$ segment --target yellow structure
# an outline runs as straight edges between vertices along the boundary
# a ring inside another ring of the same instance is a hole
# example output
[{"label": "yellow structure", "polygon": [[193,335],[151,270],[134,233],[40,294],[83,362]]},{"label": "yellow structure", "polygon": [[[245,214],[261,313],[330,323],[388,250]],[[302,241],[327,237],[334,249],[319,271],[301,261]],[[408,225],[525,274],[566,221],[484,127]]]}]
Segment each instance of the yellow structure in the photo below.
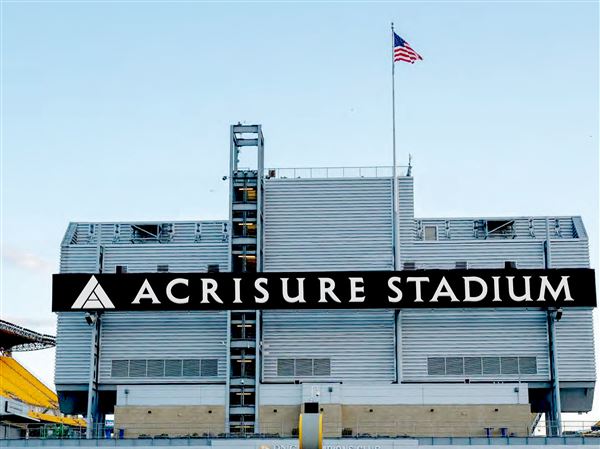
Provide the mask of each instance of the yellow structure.
[{"label": "yellow structure", "polygon": [[33,421],[45,423],[58,423],[73,426],[86,426],[85,420],[81,419],[71,418],[61,416],[58,405],[58,398],[56,394],[13,358],[8,356],[0,356],[0,396],[22,403],[30,407],[27,414]]}]

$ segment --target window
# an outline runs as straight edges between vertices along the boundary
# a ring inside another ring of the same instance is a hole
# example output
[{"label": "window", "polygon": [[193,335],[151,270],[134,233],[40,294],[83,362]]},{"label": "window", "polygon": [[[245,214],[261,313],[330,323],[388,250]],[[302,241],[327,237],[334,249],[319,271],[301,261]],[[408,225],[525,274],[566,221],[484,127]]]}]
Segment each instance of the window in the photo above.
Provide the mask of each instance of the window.
[{"label": "window", "polygon": [[455,264],[455,268],[458,269],[468,269],[468,265],[467,261],[457,261]]},{"label": "window", "polygon": [[277,376],[284,377],[325,377],[331,375],[331,358],[326,358],[314,359],[308,358],[286,359],[280,358],[282,359],[277,359]]},{"label": "window", "polygon": [[218,273],[220,270],[219,264],[208,264],[207,267],[207,272],[210,273]]},{"label": "window", "polygon": [[301,377],[312,376],[312,359],[296,359],[295,374],[297,376]]},{"label": "window", "polygon": [[127,273],[127,266],[125,265],[116,265],[115,270],[116,273],[119,274]]},{"label": "window", "polygon": [[464,367],[466,375],[482,375],[482,357],[464,357]]},{"label": "window", "polygon": [[429,376],[496,376],[533,375],[537,374],[537,364],[535,356],[525,356],[521,357],[515,356],[490,357],[468,356],[465,357],[455,356],[449,357],[427,357],[427,371]]},{"label": "window", "polygon": [[329,358],[325,359],[313,359],[313,374],[316,376],[329,376],[331,371],[331,362]]},{"label": "window", "polygon": [[182,377],[182,360],[174,359],[165,360],[165,377]]},{"label": "window", "polygon": [[403,263],[403,269],[406,270],[415,270],[416,268],[416,263],[411,261],[408,261]]},{"label": "window", "polygon": [[147,360],[130,360],[129,367],[129,377],[147,377]]},{"label": "window", "polygon": [[200,376],[200,359],[190,359],[188,360],[183,360],[183,377],[196,377]]},{"label": "window", "polygon": [[290,377],[294,376],[294,359],[277,359],[277,376]]},{"label": "window", "polygon": [[445,375],[445,357],[430,357],[427,359],[428,367],[428,375]]},{"label": "window", "polygon": [[504,268],[507,269],[516,269],[517,267],[517,265],[515,261],[505,261]]},{"label": "window", "polygon": [[501,357],[500,362],[501,360],[501,374],[519,374],[518,359],[517,357]]},{"label": "window", "polygon": [[520,374],[537,374],[537,368],[536,357],[519,357],[519,370]]},{"label": "window", "polygon": [[171,223],[163,223],[161,224],[152,223],[148,224],[139,224],[131,225],[131,243],[167,243],[172,240],[174,233],[174,225]]},{"label": "window", "polygon": [[161,273],[169,272],[169,265],[167,264],[160,264],[158,265],[157,266],[157,272]]},{"label": "window", "polygon": [[201,362],[201,377],[214,377],[218,375],[218,359],[202,359]]},{"label": "window", "polygon": [[482,362],[483,360],[483,375],[495,375],[500,374],[500,361],[499,357],[483,357]]},{"label": "window", "polygon": [[129,360],[112,360],[111,377],[129,377]]},{"label": "window", "polygon": [[218,359],[147,359],[134,359],[130,360],[112,360],[111,377],[125,377],[134,378],[146,377],[150,378],[173,377],[214,377],[218,375]]},{"label": "window", "polygon": [[424,228],[423,234],[424,240],[429,241],[433,241],[438,239],[437,226],[433,225],[425,225]]},{"label": "window", "polygon": [[463,357],[446,357],[446,375],[460,375],[464,374]]},{"label": "window", "polygon": [[165,373],[164,364],[165,366],[164,360],[147,360],[147,377],[164,377]]}]

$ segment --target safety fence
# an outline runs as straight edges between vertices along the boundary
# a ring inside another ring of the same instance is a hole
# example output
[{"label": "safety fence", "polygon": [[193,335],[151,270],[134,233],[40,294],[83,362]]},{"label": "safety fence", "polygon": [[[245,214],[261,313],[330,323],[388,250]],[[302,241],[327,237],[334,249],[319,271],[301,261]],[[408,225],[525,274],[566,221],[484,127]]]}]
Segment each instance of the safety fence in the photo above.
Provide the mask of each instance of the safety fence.
[{"label": "safety fence", "polygon": [[[494,423],[461,421],[438,423],[431,422],[399,420],[392,423],[370,422],[357,422],[350,427],[343,427],[338,423],[324,419],[324,436],[335,438],[459,437],[512,438],[551,435],[600,437],[600,428],[590,421],[562,421],[559,434],[558,427],[550,423],[539,422],[536,426],[495,421]],[[242,426],[240,432],[224,432],[224,424],[214,425],[197,421],[192,422],[130,423],[119,423],[108,425],[104,422],[91,426],[91,438],[96,439],[121,439],[154,440],[180,438],[189,439],[240,438],[298,438],[298,428],[283,420],[276,422],[261,422],[259,431],[255,432],[251,426]],[[87,439],[87,428],[70,426],[61,424],[19,423],[0,423],[0,439],[38,439],[42,440],[63,439]]]}]

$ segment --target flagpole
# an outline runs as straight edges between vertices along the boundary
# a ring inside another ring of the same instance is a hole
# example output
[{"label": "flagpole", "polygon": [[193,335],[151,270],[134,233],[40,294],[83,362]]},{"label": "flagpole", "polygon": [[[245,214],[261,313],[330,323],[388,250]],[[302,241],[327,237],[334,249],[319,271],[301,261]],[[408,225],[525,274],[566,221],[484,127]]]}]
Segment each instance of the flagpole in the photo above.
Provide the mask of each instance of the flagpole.
[{"label": "flagpole", "polygon": [[394,49],[395,40],[394,37],[394,26],[392,21],[391,26],[392,48],[391,57],[392,61],[392,125],[393,161],[392,173],[393,183],[393,192],[392,196],[393,202],[393,232],[394,270],[397,271],[400,269],[400,253],[399,242],[398,217],[398,194],[396,168],[396,131],[395,127],[396,123],[395,116],[395,72]]}]

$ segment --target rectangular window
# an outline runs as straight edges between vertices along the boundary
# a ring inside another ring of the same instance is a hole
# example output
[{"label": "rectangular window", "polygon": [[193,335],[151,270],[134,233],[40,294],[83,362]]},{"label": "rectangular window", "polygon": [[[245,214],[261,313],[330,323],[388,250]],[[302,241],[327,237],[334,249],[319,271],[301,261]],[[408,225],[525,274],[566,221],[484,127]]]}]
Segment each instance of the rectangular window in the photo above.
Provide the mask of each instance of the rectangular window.
[{"label": "rectangular window", "polygon": [[210,273],[218,273],[220,270],[219,264],[208,264],[207,267],[207,272]]},{"label": "rectangular window", "polygon": [[201,371],[200,375],[203,377],[216,377],[218,374],[218,359],[202,359],[201,362]]},{"label": "rectangular window", "polygon": [[296,359],[295,376],[300,377],[312,376],[312,365],[313,359]]},{"label": "rectangular window", "polygon": [[164,364],[165,366],[164,360],[152,360],[152,359],[147,361],[147,377],[164,377],[165,373]]},{"label": "rectangular window", "polygon": [[464,360],[465,375],[482,375],[482,357],[465,357]]},{"label": "rectangular window", "polygon": [[438,237],[437,226],[433,225],[425,225],[424,227],[423,234],[424,240],[429,241],[434,241],[438,239]]},{"label": "rectangular window", "polygon": [[115,270],[116,273],[119,274],[127,273],[127,266],[125,265],[116,265]]},{"label": "rectangular window", "polygon": [[408,261],[403,263],[403,269],[406,270],[415,270],[416,268],[416,263],[411,261]]},{"label": "rectangular window", "polygon": [[446,357],[446,375],[464,375],[463,357]]},{"label": "rectangular window", "polygon": [[455,264],[455,268],[458,269],[468,269],[468,263],[465,261],[457,261]]},{"label": "rectangular window", "polygon": [[428,375],[445,375],[446,371],[445,364],[445,357],[430,357],[427,359],[428,371]]},{"label": "rectangular window", "polygon": [[519,374],[518,361],[518,357],[501,357],[501,374],[509,374],[511,375],[515,374]]},{"label": "rectangular window", "polygon": [[313,372],[314,376],[330,376],[331,370],[331,360],[328,358],[324,359],[314,359],[313,364]]},{"label": "rectangular window", "polygon": [[112,360],[111,377],[129,377],[129,360]]},{"label": "rectangular window", "polygon": [[288,377],[293,377],[295,369],[294,368],[294,359],[277,359],[277,376]]},{"label": "rectangular window", "polygon": [[165,361],[165,377],[181,377],[182,375],[182,360],[178,360],[168,359],[166,360]]},{"label": "rectangular window", "polygon": [[183,377],[200,377],[200,359],[188,359],[182,361],[183,373]]},{"label": "rectangular window", "polygon": [[130,360],[129,373],[129,377],[147,377],[147,365],[146,360]]},{"label": "rectangular window", "polygon": [[499,357],[483,357],[482,361],[483,367],[483,375],[495,375],[500,374],[500,361]]},{"label": "rectangular window", "polygon": [[526,356],[522,357],[512,356],[505,356],[501,357],[427,357],[427,364],[428,375],[463,376],[494,376],[515,375],[519,374],[524,375],[528,375],[537,374],[537,364],[536,357]]},{"label": "rectangular window", "polygon": [[167,264],[160,264],[158,265],[157,266],[157,272],[162,273],[160,272],[164,273],[169,272],[169,265]]},{"label": "rectangular window", "polygon": [[519,357],[519,370],[520,374],[537,374],[537,367],[536,356],[532,357]]}]

